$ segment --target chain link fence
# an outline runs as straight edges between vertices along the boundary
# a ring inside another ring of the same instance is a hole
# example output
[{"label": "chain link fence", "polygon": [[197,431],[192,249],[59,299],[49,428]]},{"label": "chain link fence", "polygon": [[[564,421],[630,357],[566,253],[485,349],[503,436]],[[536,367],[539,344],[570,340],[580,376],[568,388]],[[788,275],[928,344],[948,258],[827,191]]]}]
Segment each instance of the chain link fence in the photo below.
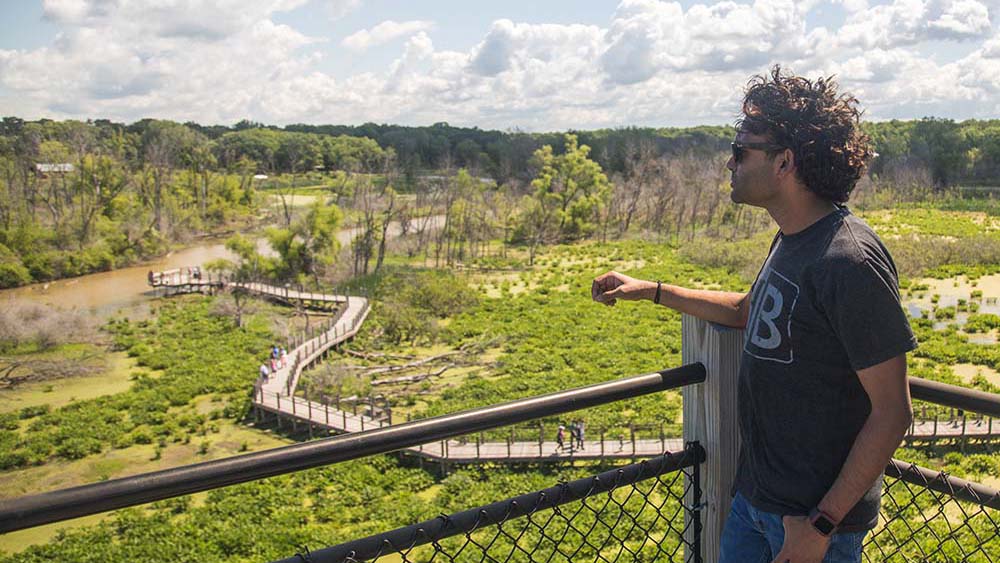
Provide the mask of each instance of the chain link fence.
[{"label": "chain link fence", "polygon": [[[701,542],[699,465],[704,459],[704,449],[692,442],[682,452],[667,453],[645,461],[539,491],[314,552],[301,553],[284,562],[313,563],[373,561],[415,563],[435,562],[480,563],[669,561],[701,563]],[[879,526],[866,537],[863,560],[870,563],[883,562],[1000,563],[1000,492],[985,486],[893,459],[887,468]]]},{"label": "chain link fence", "polygon": [[937,562],[1000,563],[1000,492],[978,484],[893,459],[887,467],[879,526],[867,536],[864,551],[864,560],[868,562]]},{"label": "chain link fence", "polygon": [[700,562],[699,465],[704,459],[704,449],[692,442],[681,452],[669,453],[593,476],[502,501],[310,553],[302,553],[288,560],[309,563],[374,561],[415,563],[434,562],[547,562],[691,561]]}]

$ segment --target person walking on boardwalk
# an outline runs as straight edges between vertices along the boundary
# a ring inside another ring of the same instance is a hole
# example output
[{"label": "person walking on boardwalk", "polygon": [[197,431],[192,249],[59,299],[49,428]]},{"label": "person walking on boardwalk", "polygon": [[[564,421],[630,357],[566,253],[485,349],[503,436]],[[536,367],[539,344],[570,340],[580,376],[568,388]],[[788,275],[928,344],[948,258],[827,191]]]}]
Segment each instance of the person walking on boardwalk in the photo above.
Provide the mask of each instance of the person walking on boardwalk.
[{"label": "person walking on boardwalk", "polygon": [[259,374],[261,379],[266,382],[269,378],[271,372],[268,367],[267,363],[262,363],[259,368]]},{"label": "person walking on boardwalk", "polygon": [[572,420],[568,425],[570,441],[569,442],[569,450],[573,451],[575,448],[577,440],[577,433],[576,420]]},{"label": "person walking on boardwalk", "polygon": [[741,444],[731,509],[721,537],[721,562],[774,561],[797,563],[860,562],[864,536],[878,521],[883,471],[913,419],[906,375],[906,356],[917,344],[899,298],[897,270],[891,256],[875,232],[844,205],[873,155],[870,140],[861,130],[857,99],[838,92],[832,77],[812,80],[782,72],[776,65],[768,75],[753,77],[747,85],[729,161],[733,202],[765,208],[778,226],[767,257],[748,293],[689,289],[609,271],[592,281],[592,299],[609,306],[622,301],[647,300],[720,325],[745,329],[738,379],[738,419]]},{"label": "person walking on boardwalk", "polygon": [[585,424],[583,419],[578,419],[576,425],[577,442],[577,446],[580,450],[584,450],[584,434]]},{"label": "person walking on boardwalk", "polygon": [[556,441],[557,444],[556,449],[559,451],[563,451],[565,448],[565,426],[561,424],[557,428]]},{"label": "person walking on boardwalk", "polygon": [[288,367],[287,366],[287,356],[288,356],[286,348],[283,345],[280,350],[280,364],[282,368]]}]

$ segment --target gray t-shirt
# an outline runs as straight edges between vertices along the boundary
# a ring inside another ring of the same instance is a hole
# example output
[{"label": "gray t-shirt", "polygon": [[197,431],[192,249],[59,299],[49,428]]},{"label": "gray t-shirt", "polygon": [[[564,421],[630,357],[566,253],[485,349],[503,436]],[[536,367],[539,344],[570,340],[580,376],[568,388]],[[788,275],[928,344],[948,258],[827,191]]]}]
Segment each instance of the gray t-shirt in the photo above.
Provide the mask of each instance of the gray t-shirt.
[{"label": "gray t-shirt", "polygon": [[[855,373],[914,349],[917,344],[900,303],[896,266],[876,234],[860,219],[842,206],[795,235],[777,234],[769,254],[751,290],[750,312],[738,380],[739,421],[742,443],[735,487],[759,510],[784,515],[804,515],[821,501],[836,479],[859,432],[871,411],[870,401]],[[882,481],[881,476],[842,521],[841,532],[873,528],[878,518]]]}]

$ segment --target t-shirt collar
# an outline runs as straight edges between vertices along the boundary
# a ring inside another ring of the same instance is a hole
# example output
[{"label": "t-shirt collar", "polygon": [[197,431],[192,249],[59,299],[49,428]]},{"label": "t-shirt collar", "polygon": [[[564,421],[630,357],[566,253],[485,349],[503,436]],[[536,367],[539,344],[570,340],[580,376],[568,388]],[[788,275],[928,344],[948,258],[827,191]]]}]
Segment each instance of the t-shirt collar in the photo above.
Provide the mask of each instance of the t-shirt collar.
[{"label": "t-shirt collar", "polygon": [[837,220],[850,214],[850,210],[844,205],[835,203],[837,208],[819,219],[815,221],[804,229],[790,235],[779,232],[781,239],[790,242],[805,238],[810,233],[821,229],[829,222]]}]

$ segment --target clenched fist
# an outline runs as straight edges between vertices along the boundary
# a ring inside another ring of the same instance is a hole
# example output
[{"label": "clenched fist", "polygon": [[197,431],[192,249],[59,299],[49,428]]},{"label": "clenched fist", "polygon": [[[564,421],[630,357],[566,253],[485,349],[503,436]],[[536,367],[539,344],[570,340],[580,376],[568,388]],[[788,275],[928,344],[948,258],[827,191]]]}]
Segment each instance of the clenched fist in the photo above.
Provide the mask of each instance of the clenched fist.
[{"label": "clenched fist", "polygon": [[656,287],[656,283],[637,279],[612,271],[601,275],[594,279],[592,286],[592,299],[612,307],[620,299],[630,301],[652,298]]}]

